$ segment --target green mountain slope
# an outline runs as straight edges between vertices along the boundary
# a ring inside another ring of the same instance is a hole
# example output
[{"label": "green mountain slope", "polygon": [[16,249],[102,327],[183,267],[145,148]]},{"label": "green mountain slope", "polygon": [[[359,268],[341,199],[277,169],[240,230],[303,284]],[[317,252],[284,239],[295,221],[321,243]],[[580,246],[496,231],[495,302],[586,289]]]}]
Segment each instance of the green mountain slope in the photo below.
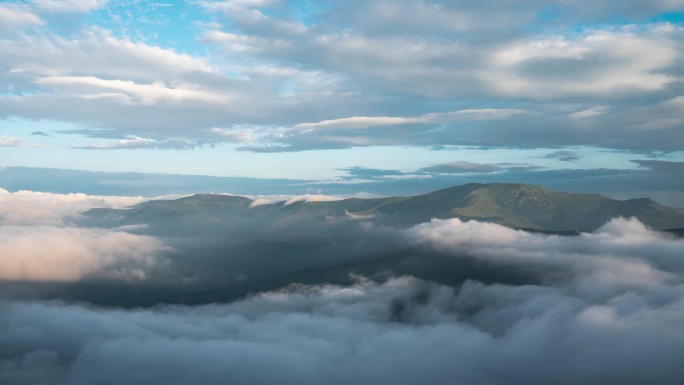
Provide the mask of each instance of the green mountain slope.
[{"label": "green mountain slope", "polygon": [[137,224],[147,224],[153,233],[176,236],[230,236],[234,238],[255,239],[263,236],[315,238],[338,234],[342,231],[358,227],[359,220],[378,226],[406,227],[429,221],[434,218],[446,219],[450,218],[471,219],[501,224],[509,227],[551,231],[591,231],[601,226],[614,217],[636,217],[643,223],[655,229],[684,227],[684,216],[649,199],[614,200],[597,194],[574,194],[552,191],[538,186],[522,184],[467,184],[416,196],[367,199],[356,198],[337,201],[278,203],[252,206],[253,201],[243,197],[221,195],[201,194],[170,201],[149,201],[125,210],[95,209],[85,213],[85,222],[99,226],[115,226]]}]

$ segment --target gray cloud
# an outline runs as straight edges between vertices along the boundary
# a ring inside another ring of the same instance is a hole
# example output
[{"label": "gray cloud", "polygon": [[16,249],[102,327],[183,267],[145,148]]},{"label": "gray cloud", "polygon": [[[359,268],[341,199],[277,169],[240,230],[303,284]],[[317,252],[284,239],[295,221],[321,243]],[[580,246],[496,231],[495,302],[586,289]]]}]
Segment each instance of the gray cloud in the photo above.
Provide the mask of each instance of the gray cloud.
[{"label": "gray cloud", "polygon": [[0,31],[9,30],[16,28],[20,29],[33,27],[43,25],[44,23],[39,17],[32,13],[28,7],[18,4],[2,4],[0,7]]},{"label": "gray cloud", "polygon": [[468,162],[454,162],[450,163],[442,164],[426,167],[419,170],[426,172],[443,173],[489,173],[499,171],[501,168],[494,165],[486,164],[480,164]]},{"label": "gray cloud", "polygon": [[561,151],[556,151],[548,154],[544,156],[544,158],[551,159],[555,159],[566,162],[570,162],[581,159],[580,158],[580,157],[576,152],[564,150],[559,150]]},{"label": "gray cloud", "polygon": [[[524,36],[523,26],[538,25],[541,30],[549,21],[536,19],[549,5],[531,1],[513,9],[494,1],[485,6],[468,4],[371,1],[367,2],[350,2],[332,7],[318,15],[326,25],[305,25],[289,19],[290,25],[297,25],[297,32],[276,39],[272,28],[289,14],[267,3],[208,5],[241,30],[243,34],[216,35],[218,45],[228,37],[231,43],[223,47],[230,51],[248,52],[262,60],[276,58],[312,68],[341,72],[351,79],[394,94],[413,95],[411,102],[427,107],[436,100],[457,100],[476,96],[491,100],[521,98],[533,100],[535,116],[508,118],[495,123],[449,122],[430,124],[418,116],[331,116],[317,123],[305,123],[310,130],[293,130],[273,140],[282,146],[245,146],[247,150],[268,152],[322,148],[345,148],[358,146],[410,144],[416,145],[457,144],[528,147],[579,144],[618,148],[667,147],[670,140],[681,144],[682,136],[668,127],[682,123],[676,111],[662,111],[662,101],[675,93],[677,75],[669,71],[682,60],[676,53],[681,41],[679,28],[669,25],[606,29],[604,25],[581,36],[568,37],[561,32],[555,35]],[[552,17],[570,24],[605,19],[616,9],[589,5],[582,2],[564,2],[551,12]],[[670,3],[640,4],[619,10],[625,17],[638,19],[673,8]],[[646,105],[637,113],[630,113],[631,96],[642,95],[637,103]],[[605,101],[601,107],[580,102],[592,99]],[[354,130],[351,123],[375,127],[371,130]],[[635,45],[652,52],[642,56],[632,50]],[[664,129],[653,137],[653,130],[644,130],[645,126],[658,126]],[[611,127],[622,127],[621,135],[615,135]],[[240,7],[242,11],[234,14],[225,10]],[[652,95],[649,102],[644,103],[643,95]],[[236,41],[240,41],[240,47],[231,46]],[[615,88],[625,91],[614,95]]]},{"label": "gray cloud", "polygon": [[358,179],[365,180],[380,180],[385,179],[388,177],[400,177],[408,174],[398,170],[391,170],[375,169],[357,166],[341,170],[347,172],[347,175],[342,177],[343,180],[354,180]]},{"label": "gray cloud", "polygon": [[[215,22],[206,23],[201,43],[213,48],[210,57],[195,57],[152,45],[115,37],[110,32],[81,25],[76,32],[60,36],[34,22],[40,33],[8,34],[0,41],[3,91],[13,96],[0,100],[0,116],[69,121],[84,127],[72,132],[112,142],[94,142],[92,149],[138,148],[175,149],[231,142],[242,143],[242,150],[266,152],[345,148],[378,145],[460,145],[555,148],[580,145],[636,150],[676,151],[684,145],[681,129],[682,29],[678,24],[648,23],[654,16],[679,8],[672,2],[633,2],[618,9],[576,1],[564,1],[551,6],[546,2],[526,1],[513,7],[495,0],[481,3],[356,1],[303,10],[285,2],[197,2]],[[3,15],[15,21],[41,15],[60,17],[66,10],[84,12],[104,6],[104,2],[40,2],[27,6],[3,6]],[[615,26],[616,14],[635,24]],[[571,31],[567,26],[587,23],[583,32]],[[463,105],[461,111],[444,106]]]},{"label": "gray cloud", "polygon": [[514,171],[518,172],[531,171],[542,169],[542,167],[526,164],[503,163],[493,164],[484,164],[462,161],[435,165],[418,169],[419,172],[431,173],[450,174],[468,173],[483,174],[506,171]]},{"label": "gray cloud", "polygon": [[[484,269],[503,267],[506,272],[520,271],[540,277],[535,284],[511,285],[466,281],[452,287],[404,276],[376,282],[359,276],[351,286],[295,284],[278,291],[257,292],[236,302],[191,307],[159,305],[146,309],[112,309],[70,303],[13,300],[6,292],[0,305],[0,382],[16,384],[74,384],[85,383],[144,384],[157,381],[171,384],[236,382],[302,384],[374,382],[379,384],[476,383],[546,384],[559,382],[593,384],[680,384],[684,374],[679,358],[684,354],[684,260],[684,239],[649,230],[635,219],[616,218],[594,232],[570,237],[527,233],[488,223],[456,220],[434,220],[405,230],[365,228],[400,237],[399,243],[408,242],[416,256],[452,260],[471,260]],[[6,206],[18,206],[0,224],[0,280],[72,281],[94,278],[141,279],[164,248],[158,239],[126,233],[124,229],[87,229],[64,226],[76,208],[87,205],[121,207],[133,199],[0,191]],[[647,160],[648,167],[679,171],[676,163]],[[311,195],[291,198],[295,200],[340,199]],[[194,257],[191,265],[201,271],[214,265],[203,265]],[[21,206],[35,206],[34,213],[21,210]]]},{"label": "gray cloud", "polygon": [[349,287],[293,285],[280,291],[261,293],[237,302],[194,307],[162,306],[153,309],[115,310],[54,303],[2,301],[0,341],[5,352],[0,358],[0,380],[18,384],[105,383],[139,384],[160,381],[171,384],[243,382],[258,383],[390,383],[397,384],[438,383],[484,383],[543,384],[553,382],[597,384],[637,384],[646,383],[679,384],[684,374],[678,358],[684,353],[682,330],[684,311],[681,254],[684,242],[655,233],[633,220],[614,220],[595,233],[574,237],[532,235],[489,224],[472,222],[436,221],[408,230],[407,235],[420,243],[442,248],[448,253],[444,258],[481,258],[501,264],[518,264],[543,271],[549,279],[542,285],[509,286],[468,281],[456,289],[407,277],[393,278],[380,285],[363,279]]},{"label": "gray cloud", "polygon": [[[213,2],[203,3],[211,10],[217,11],[231,26],[239,29],[242,34],[216,32],[208,37],[220,43],[227,41],[226,49],[254,53],[260,57],[284,59],[301,65],[343,72],[380,87],[402,92],[433,97],[444,97],[468,94],[552,98],[567,94],[598,95],[609,91],[612,86],[633,90],[658,86],[654,77],[649,85],[640,67],[645,64],[646,74],[669,63],[673,52],[668,46],[651,44],[637,36],[617,29],[614,34],[604,29],[600,32],[601,38],[567,40],[560,36],[522,39],[524,26],[535,25],[544,30],[550,22],[535,17],[549,5],[532,1],[516,9],[492,0],[486,7],[439,2],[424,3],[412,1],[392,2],[386,1],[352,2],[331,7],[319,16],[326,24],[308,26],[289,20],[293,33],[284,34],[273,26],[282,25],[286,14],[280,14],[266,3],[240,4],[224,2],[222,7]],[[621,44],[623,37],[654,52],[649,58],[638,59]],[[559,19],[572,24],[572,10],[559,8],[556,15]],[[543,65],[543,71],[531,70],[536,65]],[[653,6],[650,11],[657,14],[659,6]],[[396,50],[401,46],[409,46],[410,50]],[[579,8],[577,2],[569,8]],[[591,81],[603,77],[603,82]],[[242,12],[232,12],[239,7]]]},{"label": "gray cloud", "polygon": [[634,160],[632,161],[642,167],[648,168],[657,172],[670,173],[684,172],[684,162],[677,162],[658,160]]},{"label": "gray cloud", "polygon": [[407,237],[419,243],[425,243],[454,255],[480,258],[501,264],[520,265],[532,270],[537,266],[550,270],[554,266],[569,275],[571,280],[570,286],[592,296],[599,296],[602,291],[606,297],[594,300],[604,300],[628,290],[648,290],[663,285],[681,285],[684,265],[677,255],[684,250],[684,240],[672,238],[649,229],[635,219],[616,218],[592,233],[584,233],[576,237],[568,237],[533,234],[507,228],[500,225],[472,221],[464,222],[458,219],[436,220],[407,230]]},{"label": "gray cloud", "polygon": [[675,162],[660,160],[666,164],[673,163],[673,169],[664,166],[660,171],[646,167],[639,169],[593,169],[519,170],[514,167],[505,172],[472,174],[420,174],[410,171],[372,169],[359,167],[346,170],[348,175],[336,180],[317,180],[269,179],[160,174],[96,172],[39,168],[9,167],[0,170],[0,185],[11,190],[28,190],[67,193],[78,191],[96,195],[132,195],[155,196],[170,194],[189,194],[205,192],[228,192],[240,195],[284,194],[295,195],[310,193],[309,189],[320,190],[327,194],[350,195],[361,191],[382,195],[414,195],[465,183],[528,183],[541,185],[554,190],[570,192],[599,193],[618,199],[648,197],[666,205],[680,206],[683,199],[684,184]]},{"label": "gray cloud", "polygon": [[[553,110],[546,104],[536,104],[534,113],[513,115],[497,119],[458,119],[446,120],[439,123],[417,120],[413,117],[398,116],[372,119],[384,119],[381,124],[367,126],[363,128],[340,125],[320,126],[324,121],[308,129],[286,128],[274,134],[267,134],[261,139],[264,144],[256,143],[244,146],[245,150],[265,152],[300,151],[318,148],[345,148],[384,145],[415,145],[419,146],[456,145],[525,148],[556,148],[568,146],[581,146],[602,147],[640,151],[678,151],[684,144],[684,137],[679,129],[684,120],[679,108],[680,99],[670,99],[650,105],[627,105],[603,114],[579,120]],[[328,122],[350,122],[355,117],[343,118]],[[555,105],[555,109],[567,109],[567,105]],[[614,127],[620,127],[619,134]]]},{"label": "gray cloud", "polygon": [[[83,130],[73,132],[101,138],[124,139],[129,136],[151,138],[161,141],[176,137],[196,142],[222,142],[226,139],[209,130],[223,127],[225,133],[234,130],[239,132],[241,124],[268,125],[273,123],[294,125],[304,119],[305,107],[309,119],[323,119],[315,113],[318,108],[350,114],[360,102],[354,102],[354,98],[332,92],[333,83],[329,83],[325,76],[272,67],[251,67],[249,76],[233,77],[225,75],[220,67],[214,66],[204,58],[198,58],[155,46],[114,37],[107,30],[83,28],[73,40],[58,37],[44,31],[51,38],[24,35],[0,40],[0,46],[7,54],[0,63],[7,92],[14,96],[0,100],[0,117],[18,116],[30,119],[48,119],[73,122],[85,126]],[[301,77],[302,89],[295,98],[279,98],[278,89],[292,82],[292,77]],[[324,89],[316,91],[322,81],[326,85]],[[284,111],[295,111],[291,117]]]}]

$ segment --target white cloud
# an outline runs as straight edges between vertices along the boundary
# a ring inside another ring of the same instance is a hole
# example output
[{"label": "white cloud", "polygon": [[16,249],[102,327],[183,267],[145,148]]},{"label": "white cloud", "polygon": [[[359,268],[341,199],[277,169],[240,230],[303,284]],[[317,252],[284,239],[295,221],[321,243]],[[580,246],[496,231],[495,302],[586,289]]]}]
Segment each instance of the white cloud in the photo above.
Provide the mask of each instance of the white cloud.
[{"label": "white cloud", "polygon": [[470,119],[477,120],[492,120],[501,119],[526,113],[525,111],[516,109],[504,109],[484,108],[482,109],[469,109],[446,112],[429,113],[413,117],[388,117],[384,116],[372,117],[353,117],[325,120],[314,123],[302,123],[295,125],[296,129],[306,132],[311,129],[321,128],[338,129],[359,129],[376,127],[409,124],[443,123],[456,120]]},{"label": "white cloud", "polygon": [[420,117],[411,118],[401,117],[349,117],[330,120],[326,120],[314,123],[302,123],[295,126],[295,128],[305,130],[313,128],[326,128],[349,129],[353,129],[366,128],[380,126],[415,123],[425,123],[427,119]]},{"label": "white cloud", "polygon": [[684,254],[684,240],[674,238],[647,228],[636,219],[615,218],[594,232],[572,237],[529,233],[504,227],[496,224],[473,221],[463,222],[458,219],[438,220],[416,226],[406,231],[407,237],[418,244],[426,244],[456,256],[480,258],[496,264],[519,266],[529,269],[540,267],[547,269],[554,266],[568,275],[575,287],[593,295],[604,292],[613,294],[627,290],[682,283],[682,277],[672,272],[684,272],[684,262],[676,256]]},{"label": "white cloud", "polygon": [[0,280],[11,281],[76,281],[93,276],[102,278],[121,279],[144,279],[146,270],[155,264],[157,256],[166,249],[156,238],[109,230],[36,225],[32,226],[16,226],[0,225]]},{"label": "white cloud", "polygon": [[144,201],[143,197],[107,196],[93,196],[79,193],[61,194],[27,191],[10,192],[0,188],[0,280],[19,281],[75,281],[90,277],[118,279],[144,279],[147,270],[157,264],[158,258],[167,248],[158,240],[152,237],[126,233],[130,231],[139,230],[139,226],[128,226],[115,229],[83,228],[74,225],[82,212],[92,208],[125,208]]},{"label": "white cloud", "polygon": [[[676,96],[684,32],[680,26],[663,22],[616,26],[606,15],[619,11],[601,4],[566,1],[559,11],[558,24],[538,18],[545,6],[530,0],[514,8],[496,1],[474,4],[374,0],[361,2],[353,1],[308,13],[279,1],[203,1],[196,4],[211,13],[212,21],[200,24],[203,29],[198,44],[213,44],[205,56],[192,56],[157,46],[115,37],[120,31],[109,32],[95,25],[67,34],[52,32],[50,22],[37,33],[10,34],[0,39],[0,81],[7,86],[0,101],[0,116],[69,121],[85,128],[79,134],[123,141],[96,145],[92,148],[176,148],[185,140],[184,147],[225,142],[248,143],[240,149],[265,152],[380,145],[564,146],[585,145],[615,148],[671,150],[682,146],[675,129],[681,121],[680,109],[670,108],[661,101]],[[31,10],[47,17],[64,17],[49,12],[86,12],[106,5],[102,0],[36,1],[24,5],[3,5],[0,14],[21,13],[25,24],[38,26]],[[655,13],[673,9],[669,1],[629,3],[619,10],[627,20],[650,20]],[[568,20],[593,21],[580,31],[562,29],[557,25],[577,25]],[[310,134],[333,129],[359,131],[355,133]],[[460,111],[424,113],[453,107],[462,106]],[[613,135],[613,127],[624,127],[624,135]],[[635,101],[644,107],[633,109]]]},{"label": "white cloud", "polygon": [[569,38],[564,36],[532,38],[526,41],[515,42],[492,53],[490,66],[483,76],[493,89],[506,95],[523,96],[544,99],[578,95],[615,97],[617,93],[634,93],[658,91],[675,82],[678,78],[664,70],[682,59],[676,44],[684,29],[665,24],[638,28],[629,26],[616,29],[602,29],[590,30],[578,38]]},{"label": "white cloud", "polygon": [[360,198],[367,199],[380,197],[379,195],[362,192],[351,194],[328,195],[317,193],[311,194],[311,193],[300,195],[286,195],[282,194],[276,195],[246,195],[254,201],[250,205],[250,207],[260,206],[269,204],[282,203],[286,206],[298,202],[317,202],[336,201],[354,198]]},{"label": "white cloud", "polygon": [[1,39],[0,45],[5,53],[3,63],[10,67],[11,74],[34,78],[54,76],[88,76],[126,80],[139,79],[148,81],[161,80],[172,81],[180,75],[189,72],[202,72],[215,73],[214,69],[203,59],[156,46],[113,37],[111,33],[100,29],[86,29],[73,39],[69,39],[46,32],[48,36],[40,37],[22,36],[15,39]]},{"label": "white cloud", "polygon": [[[472,383],[546,384],[559,381],[587,384],[626,383],[679,384],[684,374],[680,358],[684,353],[684,240],[653,231],[634,219],[617,218],[591,233],[565,237],[524,232],[489,223],[456,220],[434,220],[406,230],[365,229],[408,238],[411,245],[439,249],[439,255],[417,247],[410,250],[424,269],[431,258],[476,258],[478,268],[514,275],[521,271],[537,279],[517,286],[467,280],[451,287],[403,276],[378,283],[360,277],[350,286],[294,284],[282,290],[258,293],[234,302],[191,307],[159,305],[148,309],[106,309],[55,302],[0,300],[1,383],[33,385],[83,383],[143,384],[158,381],[170,384],[259,383],[305,384],[371,382],[378,384]],[[111,230],[74,228],[60,225],[63,214],[27,214],[24,223],[54,222],[58,225],[0,225],[0,280],[71,281],[94,279],[142,279],[159,263],[157,258],[165,249],[158,239],[125,233],[136,229],[129,226]],[[78,204],[87,199],[81,196],[45,196],[18,193],[10,203],[32,198],[36,202],[55,200]],[[126,198],[118,198],[106,204],[124,206]],[[323,199],[317,193],[291,199]],[[192,259],[193,267],[202,271],[201,261]]]},{"label": "white cloud", "polygon": [[253,196],[254,200],[250,205],[250,207],[254,207],[277,203],[281,203],[286,206],[299,202],[323,202],[336,201],[348,199],[348,197],[318,194],[305,194],[301,195],[263,195]]},{"label": "white cloud", "polygon": [[263,0],[228,0],[226,1],[202,1],[198,2],[202,7],[209,11],[218,12],[229,16],[235,24],[245,28],[254,29],[265,29],[277,34],[286,35],[295,35],[303,33],[307,31],[307,27],[302,23],[285,20],[270,16],[258,8],[267,8],[278,5],[279,1]]},{"label": "white cloud", "polygon": [[208,41],[222,44],[222,46],[232,51],[239,52],[246,52],[254,50],[254,43],[257,38],[239,34],[229,33],[213,30],[205,33],[202,38]]},{"label": "white cloud", "polygon": [[94,207],[111,208],[123,208],[131,206],[146,200],[146,198],[140,197],[110,196],[96,196],[79,193],[63,194],[58,194],[42,192],[24,191],[10,192],[0,187],[0,225],[32,225],[36,224],[47,225],[58,225],[70,222],[78,218],[80,213]]},{"label": "white cloud", "polygon": [[593,107],[591,108],[575,112],[570,114],[569,117],[575,119],[580,119],[589,118],[602,115],[606,113],[607,109],[606,107]]},{"label": "white cloud", "polygon": [[24,142],[17,138],[5,135],[1,135],[0,138],[0,147],[21,147],[26,146]]},{"label": "white cloud", "polygon": [[202,144],[201,142],[195,142],[186,138],[177,138],[173,137],[160,140],[148,138],[138,137],[134,136],[114,141],[94,143],[80,148],[85,149],[110,150],[121,149],[136,149],[149,148],[172,149],[187,149],[196,147]]},{"label": "white cloud", "polygon": [[25,7],[14,4],[0,4],[0,30],[6,29],[30,27],[33,26],[39,26],[44,24],[42,20],[37,16],[30,12],[30,10]]},{"label": "white cloud", "polygon": [[335,196],[316,194],[306,194],[304,195],[296,196],[288,199],[284,204],[285,206],[290,205],[297,202],[316,202],[335,201],[342,200],[345,198]]},{"label": "white cloud", "polygon": [[50,12],[62,13],[77,12],[88,12],[102,8],[108,4],[110,0],[33,0],[32,3],[38,9]]},{"label": "white cloud", "polygon": [[255,141],[256,137],[254,136],[254,132],[259,130],[256,128],[235,128],[231,129],[214,127],[207,130],[210,134],[218,136],[226,140],[227,141],[241,143],[250,143]]},{"label": "white cloud", "polygon": [[[89,76],[50,76],[36,79],[35,83],[43,85],[62,86],[84,86],[94,89],[92,93],[86,92],[79,95],[84,98],[99,98],[106,97],[123,98],[124,102],[133,103],[139,103],[146,105],[161,103],[168,103],[177,104],[189,100],[198,100],[211,103],[230,103],[232,99],[230,94],[213,92],[188,84],[176,84],[169,86],[161,82],[154,82],[150,84],[140,84],[126,80],[110,80]],[[97,91],[99,89],[111,90],[106,92]]]}]

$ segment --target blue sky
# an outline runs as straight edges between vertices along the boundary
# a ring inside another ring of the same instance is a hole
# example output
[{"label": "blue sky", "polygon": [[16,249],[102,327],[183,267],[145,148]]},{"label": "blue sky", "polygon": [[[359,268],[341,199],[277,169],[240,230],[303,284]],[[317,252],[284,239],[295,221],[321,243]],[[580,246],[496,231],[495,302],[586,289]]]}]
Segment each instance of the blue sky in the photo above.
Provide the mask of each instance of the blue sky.
[{"label": "blue sky", "polygon": [[[565,0],[553,1],[525,0],[513,4],[502,0],[472,2],[392,0],[302,1],[267,0],[177,1],[34,0],[0,1],[0,167],[26,166],[110,172],[158,173],[317,181],[328,186],[339,184],[351,192],[372,183],[387,186],[385,193],[394,193],[399,183],[432,186],[427,180],[510,180],[555,185],[543,175],[572,175],[593,170],[611,170],[615,175],[634,172],[663,183],[657,190],[644,188],[640,179],[620,192],[598,191],[624,197],[641,194],[684,207],[681,186],[665,183],[681,177],[684,170],[684,1],[666,0],[621,2]],[[589,179],[575,190],[586,191],[597,185]],[[371,177],[353,170],[374,170]]]}]

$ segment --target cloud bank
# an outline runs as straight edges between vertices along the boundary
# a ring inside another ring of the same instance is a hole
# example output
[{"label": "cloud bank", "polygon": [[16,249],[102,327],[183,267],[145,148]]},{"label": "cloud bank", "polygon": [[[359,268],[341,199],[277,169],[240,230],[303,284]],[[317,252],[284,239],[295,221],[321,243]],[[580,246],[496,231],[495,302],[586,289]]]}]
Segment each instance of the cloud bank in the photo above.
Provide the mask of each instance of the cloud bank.
[{"label": "cloud bank", "polygon": [[80,193],[60,194],[22,190],[13,192],[0,188],[0,224],[6,225],[10,224],[15,225],[45,224],[58,225],[63,224],[77,218],[81,212],[95,207],[114,208],[123,208],[132,206],[150,198],[119,196],[105,196],[89,195]]},{"label": "cloud bank", "polygon": [[96,207],[123,208],[145,201],[143,197],[107,196],[94,196],[83,194],[58,194],[29,191],[10,192],[0,188],[0,281],[31,281],[70,282],[90,278],[137,280],[146,278],[145,270],[159,263],[158,257],[168,249],[156,238],[129,233],[122,229],[106,229],[77,227],[73,222],[79,218],[81,212]]},{"label": "cloud bank", "polygon": [[408,278],[398,278],[381,285],[363,283],[347,288],[330,286],[302,287],[262,295],[233,304],[196,307],[165,307],[149,310],[122,311],[97,309],[54,303],[2,303],[0,340],[6,352],[0,360],[2,381],[17,384],[78,384],[85,383],[140,384],[160,382],[171,384],[216,383],[350,384],[354,383],[403,384],[503,383],[518,384],[571,383],[602,384],[679,383],[684,373],[678,358],[684,353],[682,330],[684,303],[679,297],[654,306],[642,303],[650,298],[635,293],[608,303],[590,303],[554,288],[536,287],[511,287],[468,282],[458,291]]},{"label": "cloud bank", "polygon": [[662,233],[650,230],[636,219],[615,218],[594,232],[571,237],[530,233],[493,224],[472,221],[464,222],[458,219],[436,220],[406,230],[407,237],[415,243],[425,245],[461,258],[477,258],[490,263],[522,267],[531,271],[540,270],[549,283],[572,289],[607,300],[613,295],[646,288],[656,290],[664,286],[682,283],[684,268],[684,240]]},{"label": "cloud bank", "polygon": [[133,280],[144,279],[146,275],[145,270],[156,264],[158,255],[166,249],[160,241],[151,237],[132,234],[121,231],[72,227],[40,226],[8,226],[2,225],[0,229],[0,280],[9,281],[46,281],[53,282],[78,281],[85,278],[99,278]]},{"label": "cloud bank", "polygon": [[159,306],[149,309],[117,310],[53,302],[3,301],[0,305],[0,382],[19,384],[136,384],[247,383],[318,384],[322,383],[431,384],[477,383],[482,384],[641,384],[646,383],[679,384],[684,377],[680,358],[684,353],[684,278],[683,269],[684,241],[649,230],[634,219],[615,219],[593,233],[570,237],[525,233],[486,223],[437,220],[406,230],[403,235],[416,244],[439,249],[449,258],[476,258],[488,263],[519,265],[543,274],[547,278],[542,284],[515,286],[468,281],[454,288],[403,276],[378,283],[359,277],[352,286],[294,284],[282,290],[260,293],[234,303],[197,306]]}]

